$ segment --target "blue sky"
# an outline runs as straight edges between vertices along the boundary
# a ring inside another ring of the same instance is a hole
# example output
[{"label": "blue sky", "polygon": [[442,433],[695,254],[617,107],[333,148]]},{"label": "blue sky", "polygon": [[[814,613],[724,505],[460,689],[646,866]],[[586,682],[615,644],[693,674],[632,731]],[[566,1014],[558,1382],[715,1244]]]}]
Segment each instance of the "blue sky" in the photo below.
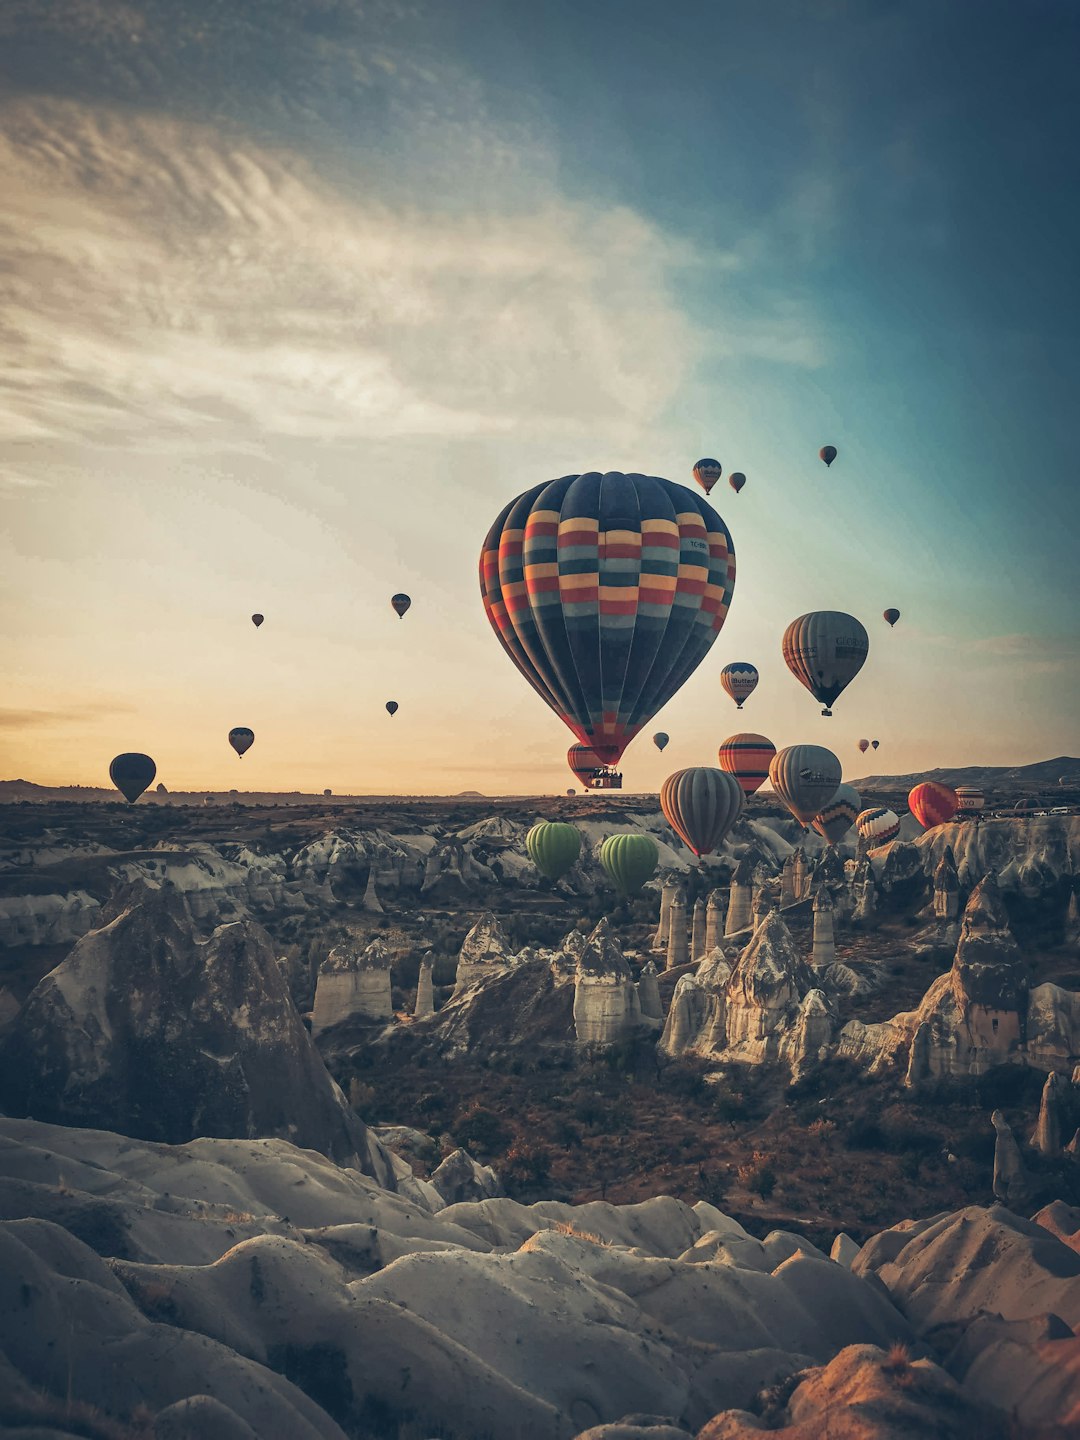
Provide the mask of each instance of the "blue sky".
[{"label": "blue sky", "polygon": [[[637,741],[626,764],[634,788],[656,786],[667,764],[709,763],[736,721],[715,680],[726,659],[754,659],[764,678],[742,721],[783,743],[827,741],[815,706],[779,663],[779,635],[808,608],[851,609],[871,628],[871,661],[838,706],[830,743],[857,778],[856,737],[887,731],[889,769],[1027,761],[1080,750],[1076,537],[1080,513],[1071,446],[1078,380],[1077,16],[1071,4],[671,4],[356,3],[352,0],[37,6],[25,0],[0,16],[0,165],[10,202],[0,232],[5,350],[0,395],[4,667],[16,679],[0,723],[0,771],[53,782],[98,779],[117,749],[148,749],[175,787],[237,784],[224,734],[235,723],[257,730],[243,773],[252,786],[436,791],[563,789],[565,737],[487,634],[473,573],[479,542],[504,500],[546,477],[588,468],[639,469],[681,480],[704,452],[750,477],[742,495],[716,491],[740,562],[730,618],[708,661],[656,721],[674,737],[663,761]],[[400,625],[385,600],[402,588],[418,602]],[[268,614],[255,651],[241,622],[256,608]],[[829,472],[815,458],[827,440],[842,452]],[[877,618],[893,603],[905,617],[891,632]],[[383,699],[402,701],[391,731]]]}]

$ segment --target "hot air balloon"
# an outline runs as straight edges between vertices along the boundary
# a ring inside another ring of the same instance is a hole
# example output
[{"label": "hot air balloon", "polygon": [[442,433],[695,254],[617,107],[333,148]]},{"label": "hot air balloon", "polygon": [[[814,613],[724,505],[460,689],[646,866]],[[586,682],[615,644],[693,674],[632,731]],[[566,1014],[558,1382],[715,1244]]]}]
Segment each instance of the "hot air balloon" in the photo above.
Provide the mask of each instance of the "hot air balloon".
[{"label": "hot air balloon", "polygon": [[744,486],[746,482],[746,476],[741,472],[733,472],[729,478],[729,484],[737,495]]},{"label": "hot air balloon", "polygon": [[871,807],[861,812],[856,819],[856,828],[860,837],[865,841],[868,849],[873,849],[888,843],[898,835],[900,827],[900,819],[893,810],[882,807]]},{"label": "hot air balloon", "polygon": [[1028,814],[1039,808],[1042,802],[1038,797],[1033,797],[1029,796],[1021,799],[1016,802],[1013,807],[1014,813],[1024,814]]},{"label": "hot air balloon", "polygon": [[915,786],[910,792],[908,798],[909,808],[924,830],[946,822],[954,816],[958,807],[958,797],[954,790],[937,782],[929,781]]},{"label": "hot air balloon", "polygon": [[813,819],[813,829],[825,838],[830,846],[836,846],[855,822],[860,810],[861,798],[858,792],[849,784],[841,784],[831,800]]},{"label": "hot air balloon", "polygon": [[900,617],[900,613],[898,609],[894,608],[888,608],[883,613],[883,617],[890,627],[894,627]]},{"label": "hot air balloon", "polygon": [[569,798],[575,796],[576,792],[573,788],[569,788],[566,790],[566,794]]},{"label": "hot air balloon", "polygon": [[730,537],[722,520],[700,495],[655,476],[592,473],[537,485],[504,507],[484,542],[480,568],[481,589],[488,619],[507,654],[541,697],[604,765],[615,765],[630,742],[702,662],[724,622],[734,585],[734,559]]},{"label": "hot air balloon", "polygon": [[264,621],[264,616],[259,613],[251,615],[251,619],[256,628],[260,627]]},{"label": "hot air balloon", "polygon": [[596,751],[587,746],[578,744],[570,747],[567,753],[567,763],[577,779],[586,787],[590,787],[596,773],[604,767],[604,763]]},{"label": "hot air balloon", "polygon": [[867,657],[869,642],[867,632],[859,620],[843,612],[817,611],[799,617],[788,626],[782,641],[783,657],[790,671],[824,707],[822,714],[831,715],[831,706],[861,668]]},{"label": "hot air balloon", "polygon": [[332,795],[332,789],[326,788],[323,792],[324,798],[330,798]]},{"label": "hot air balloon", "polygon": [[675,772],[664,781],[660,793],[661,810],[672,827],[698,858],[711,853],[719,847],[742,812],[745,803],[743,791],[736,777],[723,770],[706,767],[692,767]]},{"label": "hot air balloon", "polygon": [[838,454],[836,447],[832,445],[824,445],[819,452],[819,457],[825,464],[829,468]]},{"label": "hot air balloon", "polygon": [[857,742],[858,748],[861,753],[865,753],[870,747],[870,740],[863,738]]},{"label": "hot air balloon", "polygon": [[670,736],[664,732],[657,732],[653,737],[653,741],[657,749],[662,752],[669,742]]},{"label": "hot air balloon", "polygon": [[826,748],[811,744],[789,746],[776,754],[770,764],[769,775],[774,790],[795,818],[805,827],[829,804],[842,782],[842,766],[838,758]]},{"label": "hot air balloon", "polygon": [[385,709],[390,716],[394,716],[399,708],[399,704],[395,700],[386,701]]},{"label": "hot air balloon", "polygon": [[130,803],[134,803],[153,781],[156,775],[156,765],[152,758],[139,752],[118,754],[109,765],[110,780]]},{"label": "hot air balloon", "polygon": [[655,871],[659,858],[658,846],[651,836],[639,833],[609,835],[602,843],[598,852],[599,862],[622,896],[627,897],[637,892]]},{"label": "hot air balloon", "polygon": [[986,801],[984,792],[975,787],[964,786],[966,787],[957,787],[955,792],[958,802],[958,814],[972,815],[980,812],[984,809]]},{"label": "hot air balloon", "polygon": [[397,593],[392,596],[390,602],[392,607],[397,614],[402,619],[412,604],[411,597],[403,593]]},{"label": "hot air balloon", "polygon": [[875,751],[879,748],[880,742],[877,738],[871,741],[871,746]]},{"label": "hot air balloon", "polygon": [[720,462],[712,458],[703,458],[696,462],[692,472],[695,479],[707,495],[722,476],[722,468]]},{"label": "hot air balloon", "polygon": [[253,731],[246,727],[235,727],[228,732],[228,742],[241,759],[254,742],[255,736]]},{"label": "hot air balloon", "polygon": [[736,703],[737,709],[741,710],[743,705],[757,686],[759,679],[757,668],[748,662],[731,662],[723,667],[720,677],[721,686]]},{"label": "hot air balloon", "polygon": [[748,732],[731,735],[720,744],[718,755],[720,769],[735,776],[747,799],[754,794],[768,777],[771,760],[776,753],[775,745],[764,736]]},{"label": "hot air balloon", "polygon": [[525,839],[526,851],[536,867],[547,878],[553,881],[557,880],[571,869],[580,854],[581,840],[580,832],[572,825],[556,822],[540,822],[531,828]]}]

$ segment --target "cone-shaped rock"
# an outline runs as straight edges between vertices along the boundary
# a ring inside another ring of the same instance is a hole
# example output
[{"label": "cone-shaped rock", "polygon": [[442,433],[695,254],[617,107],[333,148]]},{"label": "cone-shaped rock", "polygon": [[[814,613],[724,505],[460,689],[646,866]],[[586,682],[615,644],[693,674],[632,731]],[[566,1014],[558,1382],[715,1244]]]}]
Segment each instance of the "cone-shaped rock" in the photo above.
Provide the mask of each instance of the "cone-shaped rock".
[{"label": "cone-shaped rock", "polygon": [[499,921],[492,912],[485,912],[467,934],[460,951],[454,992],[455,996],[479,985],[510,968],[514,957],[509,941]]},{"label": "cone-shaped rock", "polygon": [[578,959],[573,1013],[576,1037],[580,1043],[592,1045],[609,1045],[624,1039],[638,1028],[640,1023],[640,1003],[630,967],[610,932],[606,918],[601,920],[590,936]]},{"label": "cone-shaped rock", "polygon": [[753,867],[749,857],[744,855],[740,860],[731,878],[728,907],[725,925],[725,934],[733,934],[750,927],[752,916],[753,888]]},{"label": "cone-shaped rock", "polygon": [[386,1020],[392,1017],[391,963],[393,958],[383,940],[376,938],[363,948],[350,940],[334,947],[320,965],[316,986],[312,1019],[312,1034],[316,1035],[355,1016]]}]

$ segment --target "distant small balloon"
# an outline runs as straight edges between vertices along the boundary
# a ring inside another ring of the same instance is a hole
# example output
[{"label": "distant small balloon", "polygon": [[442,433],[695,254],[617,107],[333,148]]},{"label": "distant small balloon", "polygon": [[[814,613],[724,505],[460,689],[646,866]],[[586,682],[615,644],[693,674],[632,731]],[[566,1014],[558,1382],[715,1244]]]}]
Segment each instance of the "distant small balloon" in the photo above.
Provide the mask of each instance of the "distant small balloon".
[{"label": "distant small balloon", "polygon": [[894,608],[888,608],[883,613],[883,617],[890,627],[894,627],[900,617],[900,613],[898,609]]},{"label": "distant small balloon", "polygon": [[707,496],[721,477],[722,469],[720,462],[713,458],[704,458],[697,461],[693,468],[693,476]]},{"label": "distant small balloon", "polygon": [[411,606],[412,601],[409,595],[402,593],[396,593],[391,598],[391,604],[399,618],[403,618],[405,614]]},{"label": "distant small balloon", "polygon": [[729,484],[736,494],[739,493],[746,483],[746,476],[741,472],[733,472],[729,478]]},{"label": "distant small balloon", "polygon": [[576,791],[572,788],[568,788],[565,793],[568,797],[572,797],[576,795]]},{"label": "distant small balloon", "polygon": [[156,775],[156,765],[152,758],[139,752],[127,752],[114,757],[109,767],[109,775],[112,782],[130,803],[134,803],[153,781]]},{"label": "distant small balloon", "polygon": [[825,464],[829,468],[837,456],[837,450],[835,446],[831,445],[824,445],[819,452],[819,457]]},{"label": "distant small balloon", "polygon": [[330,798],[332,795],[332,790],[328,788],[323,791],[324,798]]},{"label": "distant small balloon", "polygon": [[385,709],[391,716],[395,715],[399,708],[398,702],[391,700],[386,702]]},{"label": "distant small balloon", "polygon": [[880,741],[874,738],[871,742],[872,748],[876,751],[879,747]]},{"label": "distant small balloon", "polygon": [[251,748],[255,738],[254,732],[249,727],[235,727],[228,732],[228,743],[236,752],[238,756],[242,758],[246,751]]},{"label": "distant small balloon", "polygon": [[260,627],[264,621],[264,616],[260,613],[256,613],[251,616],[252,622],[256,628]]},{"label": "distant small balloon", "polygon": [[859,751],[865,753],[870,747],[870,740],[863,738],[857,742]]},{"label": "distant small balloon", "polygon": [[669,742],[670,736],[664,732],[657,732],[653,737],[653,741],[657,749],[662,752]]}]

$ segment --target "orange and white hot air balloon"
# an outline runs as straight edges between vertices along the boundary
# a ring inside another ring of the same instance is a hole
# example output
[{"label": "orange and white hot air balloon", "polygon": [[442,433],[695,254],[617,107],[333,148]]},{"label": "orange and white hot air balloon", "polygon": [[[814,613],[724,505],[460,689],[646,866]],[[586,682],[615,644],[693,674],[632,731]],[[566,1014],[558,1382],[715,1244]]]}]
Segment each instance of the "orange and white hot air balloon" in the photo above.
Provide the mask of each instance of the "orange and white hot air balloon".
[{"label": "orange and white hot air balloon", "polygon": [[747,799],[754,794],[768,777],[770,764],[776,752],[776,746],[765,736],[750,732],[731,735],[720,744],[718,755],[720,769],[735,776]]},{"label": "orange and white hot air balloon", "polygon": [[932,781],[927,781],[918,785],[911,790],[908,797],[909,808],[924,830],[928,829],[951,820],[960,806],[956,791],[945,785]]}]

